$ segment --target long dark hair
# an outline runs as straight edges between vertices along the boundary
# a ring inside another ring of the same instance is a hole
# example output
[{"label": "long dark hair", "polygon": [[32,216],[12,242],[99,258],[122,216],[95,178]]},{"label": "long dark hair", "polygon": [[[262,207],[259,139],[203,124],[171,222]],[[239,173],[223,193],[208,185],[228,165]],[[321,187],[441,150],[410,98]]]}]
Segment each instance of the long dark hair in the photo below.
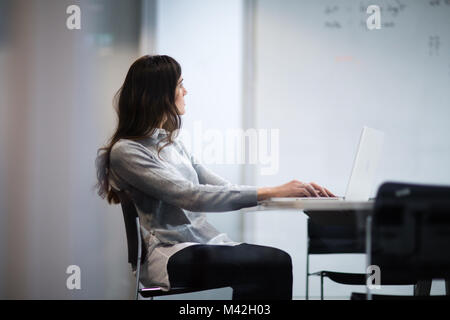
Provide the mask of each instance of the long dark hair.
[{"label": "long dark hair", "polygon": [[111,187],[108,180],[109,176],[109,163],[111,149],[115,143],[121,139],[140,139],[151,135],[164,122],[163,127],[169,134],[160,142],[166,142],[158,150],[158,154],[165,147],[172,144],[181,126],[181,119],[175,103],[175,94],[178,81],[181,75],[181,65],[171,57],[158,55],[152,56],[146,55],[135,61],[131,66],[121,87],[114,97],[114,103],[118,118],[118,126],[106,146],[98,149],[96,163],[98,181],[95,187],[102,198],[106,197],[109,204],[120,203],[120,199]]}]

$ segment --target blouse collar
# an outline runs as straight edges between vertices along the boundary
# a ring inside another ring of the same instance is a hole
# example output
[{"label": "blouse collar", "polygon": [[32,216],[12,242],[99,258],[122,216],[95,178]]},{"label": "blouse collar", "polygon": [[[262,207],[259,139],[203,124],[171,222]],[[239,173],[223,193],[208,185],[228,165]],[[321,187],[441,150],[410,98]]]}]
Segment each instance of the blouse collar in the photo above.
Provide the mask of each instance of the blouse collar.
[{"label": "blouse collar", "polygon": [[154,139],[158,139],[160,138],[168,135],[168,133],[165,129],[161,128],[156,128],[152,134],[149,136]]}]

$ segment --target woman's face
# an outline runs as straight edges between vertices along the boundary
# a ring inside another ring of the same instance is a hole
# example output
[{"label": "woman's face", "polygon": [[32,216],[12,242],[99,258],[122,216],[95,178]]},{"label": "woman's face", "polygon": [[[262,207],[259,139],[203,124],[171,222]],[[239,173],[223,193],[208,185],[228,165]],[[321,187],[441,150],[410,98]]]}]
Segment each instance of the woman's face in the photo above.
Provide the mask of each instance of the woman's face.
[{"label": "woman's face", "polygon": [[187,90],[184,88],[183,83],[183,77],[182,79],[181,75],[176,88],[175,103],[177,107],[179,115],[184,115],[185,113],[185,104],[184,97],[187,93]]}]

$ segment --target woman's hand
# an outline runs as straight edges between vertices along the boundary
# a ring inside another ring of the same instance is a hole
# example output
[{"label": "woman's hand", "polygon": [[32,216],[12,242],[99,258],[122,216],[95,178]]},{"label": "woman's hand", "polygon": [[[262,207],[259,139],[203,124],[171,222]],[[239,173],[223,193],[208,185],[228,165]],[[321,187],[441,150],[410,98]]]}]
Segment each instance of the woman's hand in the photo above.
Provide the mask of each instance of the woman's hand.
[{"label": "woman's hand", "polygon": [[308,183],[304,183],[297,180],[292,180],[292,181],[282,185],[276,187],[268,188],[262,188],[258,189],[258,201],[263,200],[274,197],[335,197],[335,195],[325,188],[320,186],[314,182]]}]

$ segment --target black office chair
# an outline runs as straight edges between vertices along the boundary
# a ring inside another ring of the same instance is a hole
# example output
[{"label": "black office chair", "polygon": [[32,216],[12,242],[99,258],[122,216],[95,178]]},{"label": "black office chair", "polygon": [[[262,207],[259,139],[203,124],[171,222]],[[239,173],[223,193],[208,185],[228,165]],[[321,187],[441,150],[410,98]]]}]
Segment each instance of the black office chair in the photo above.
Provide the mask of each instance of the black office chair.
[{"label": "black office chair", "polygon": [[141,235],[139,218],[134,204],[127,194],[123,191],[115,191],[118,195],[120,199],[124,220],[127,239],[128,255],[128,261],[131,265],[133,269],[136,269],[136,280],[135,299],[138,300],[140,295],[145,298],[153,299],[153,297],[189,293],[221,288],[224,287],[210,287],[206,288],[200,287],[196,288],[190,287],[180,287],[172,288],[168,292],[159,287],[153,287],[141,288],[140,281],[139,282],[140,276],[141,263],[145,258],[147,254],[147,250],[145,245],[142,245],[142,237]]},{"label": "black office chair", "polygon": [[[320,296],[322,301],[324,298],[324,279],[327,278],[337,283],[344,285],[366,285],[368,277],[366,273],[354,273],[323,270],[309,273],[309,256],[312,254],[366,254],[365,239],[365,230],[357,226],[361,223],[357,220],[360,216],[351,211],[327,212],[313,211],[315,212],[307,213],[310,217],[307,222],[308,236],[307,241],[306,264],[306,299],[309,300],[309,276],[320,276]],[[383,285],[414,285],[417,283],[410,279],[402,279],[383,277],[381,283]],[[318,218],[327,216],[329,218]],[[321,219],[324,219],[323,224]]]},{"label": "black office chair", "polygon": [[[372,295],[372,299],[436,299],[449,298],[450,260],[450,253],[448,249],[450,245],[450,187],[397,183],[388,182],[383,184],[378,191],[372,218],[371,264],[379,266],[381,273],[381,283],[385,278],[389,282],[407,282],[416,283],[420,281],[429,281],[433,279],[446,279],[446,287],[447,296],[415,297],[376,295]],[[367,298],[365,294],[353,293],[351,298],[356,300]]]},{"label": "black office chair", "polygon": [[[340,224],[338,220],[334,225],[329,223],[323,225],[314,221],[308,217],[307,224],[308,236],[307,241],[306,264],[306,300],[309,300],[309,276],[320,276],[321,290],[321,300],[324,300],[324,278],[328,278],[333,281],[341,284],[350,285],[365,285],[367,276],[365,273],[348,273],[326,270],[309,273],[309,256],[312,254],[365,254],[365,246],[359,239],[356,226],[352,224]],[[345,215],[345,212],[340,212],[341,217]],[[320,211],[315,213],[319,215]]]}]

